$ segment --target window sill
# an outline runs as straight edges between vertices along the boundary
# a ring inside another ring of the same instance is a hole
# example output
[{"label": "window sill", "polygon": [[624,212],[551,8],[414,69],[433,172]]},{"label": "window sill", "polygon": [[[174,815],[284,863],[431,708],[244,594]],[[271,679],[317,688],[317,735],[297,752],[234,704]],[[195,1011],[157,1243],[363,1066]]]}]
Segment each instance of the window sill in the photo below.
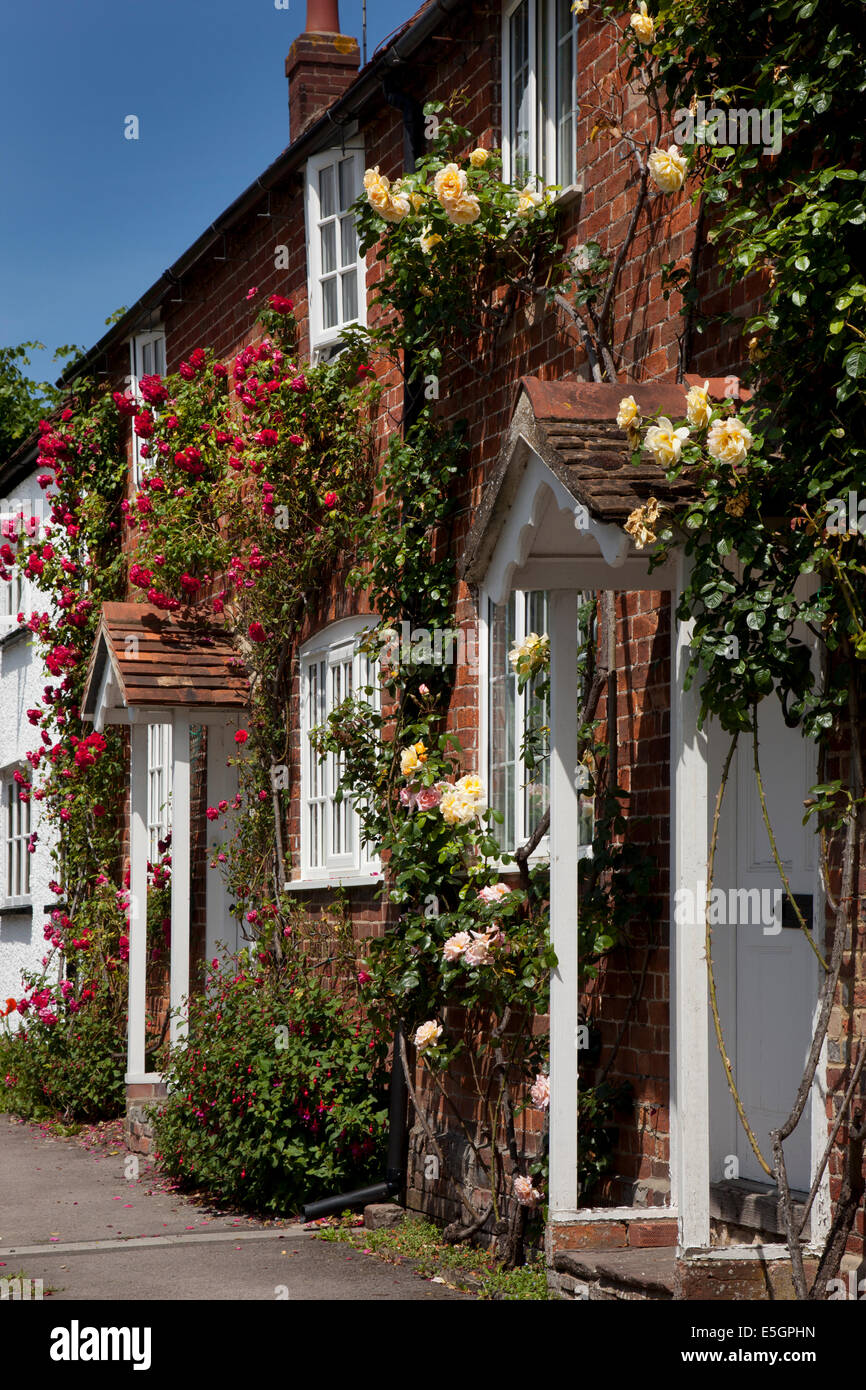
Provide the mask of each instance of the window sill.
[{"label": "window sill", "polygon": [[572,184],[560,191],[554,199],[554,206],[560,209],[567,210],[578,203],[584,192],[583,185],[579,184]]},{"label": "window sill", "polygon": [[331,875],[316,878],[308,877],[290,881],[283,884],[283,892],[300,892],[322,890],[331,890],[339,888],[374,887],[381,885],[384,880],[383,872],[369,873],[347,871],[342,873],[336,872]]},{"label": "window sill", "polygon": [[0,634],[0,650],[13,645],[29,634],[30,630],[26,625],[20,625]]},{"label": "window sill", "polygon": [[0,905],[0,917],[16,915],[29,915],[32,917],[34,909],[31,901],[15,901],[13,902],[7,902]]}]

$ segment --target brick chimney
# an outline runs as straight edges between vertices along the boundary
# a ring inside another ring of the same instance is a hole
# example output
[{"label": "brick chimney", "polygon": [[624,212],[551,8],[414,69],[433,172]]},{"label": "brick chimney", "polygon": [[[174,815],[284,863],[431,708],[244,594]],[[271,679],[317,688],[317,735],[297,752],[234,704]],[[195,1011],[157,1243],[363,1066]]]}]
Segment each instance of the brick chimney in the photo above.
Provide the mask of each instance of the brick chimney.
[{"label": "brick chimney", "polygon": [[339,0],[308,0],[306,30],[294,42],[284,65],[289,87],[290,140],[295,141],[349,86],[359,68],[360,54],[357,39],[340,33]]}]

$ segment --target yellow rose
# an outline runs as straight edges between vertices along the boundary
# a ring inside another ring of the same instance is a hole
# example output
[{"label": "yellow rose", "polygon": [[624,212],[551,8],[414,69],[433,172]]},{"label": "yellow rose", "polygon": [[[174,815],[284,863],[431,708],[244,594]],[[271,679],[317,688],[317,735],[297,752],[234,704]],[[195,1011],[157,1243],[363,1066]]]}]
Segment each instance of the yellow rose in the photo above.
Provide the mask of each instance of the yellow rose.
[{"label": "yellow rose", "polygon": [[478,147],[471,152],[469,156],[469,161],[473,168],[480,168],[484,167],[488,160],[489,156],[489,152],[482,147]]},{"label": "yellow rose", "polygon": [[427,760],[427,751],[423,741],[402,750],[400,762],[402,775],[408,777],[417,771]]},{"label": "yellow rose", "polygon": [[527,216],[537,208],[543,201],[542,195],[535,190],[532,185],[527,184],[521,192],[518,199],[517,212],[517,216]]},{"label": "yellow rose", "polygon": [[646,545],[655,542],[657,538],[651,527],[660,514],[660,507],[656,498],[650,497],[644,506],[636,509],[631,513],[624,527],[626,533],[633,537],[637,549],[642,549]]},{"label": "yellow rose", "polygon": [[478,198],[473,194],[465,194],[458,201],[445,203],[446,216],[451,223],[457,225],[469,225],[477,221],[480,216],[481,210]]},{"label": "yellow rose", "polygon": [[653,43],[655,36],[654,24],[652,18],[648,16],[646,0],[640,0],[637,13],[632,14],[630,21],[630,26],[641,44],[648,45]]},{"label": "yellow rose", "polygon": [[466,825],[476,816],[476,806],[474,800],[466,795],[456,787],[451,787],[443,792],[440,804],[440,811],[446,823],[454,825]]},{"label": "yellow rose", "polygon": [[632,430],[639,425],[641,417],[640,409],[633,397],[629,396],[620,401],[619,409],[616,419],[616,423],[621,430]]},{"label": "yellow rose", "polygon": [[459,779],[455,786],[456,790],[475,803],[485,800],[485,791],[483,783],[477,775],[469,774]]},{"label": "yellow rose", "polygon": [[708,396],[708,381],[705,382],[703,387],[692,387],[687,394],[686,403],[686,413],[689,424],[695,428],[706,428],[712,408]]},{"label": "yellow rose", "polygon": [[415,211],[418,212],[423,207],[424,201],[424,196],[420,193],[417,192],[410,195],[410,200]]},{"label": "yellow rose", "polygon": [[734,466],[741,464],[745,459],[748,450],[752,443],[752,436],[749,430],[735,417],[717,420],[711,427],[707,439],[707,445],[710,455],[718,461]]},{"label": "yellow rose", "polygon": [[421,235],[418,239],[418,243],[425,254],[430,254],[435,246],[444,240],[438,233],[433,233],[431,228],[428,224],[424,229]]},{"label": "yellow rose", "polygon": [[466,192],[467,184],[467,174],[453,162],[448,164],[438,171],[434,179],[434,192],[441,205],[447,210],[448,204],[458,202]]},{"label": "yellow rose", "polygon": [[364,176],[364,185],[368,202],[380,215],[385,216],[391,203],[391,188],[389,179],[379,174],[378,166],[374,169],[368,169]]},{"label": "yellow rose", "polygon": [[686,176],[687,164],[676,145],[670,145],[667,152],[657,147],[651,154],[648,161],[650,175],[662,192],[669,194],[677,192],[682,188]]},{"label": "yellow rose", "polygon": [[409,213],[410,205],[408,197],[402,193],[397,196],[389,196],[386,205],[378,210],[383,218],[389,222],[400,222]]},{"label": "yellow rose", "polygon": [[665,468],[678,461],[681,455],[682,444],[690,435],[687,427],[674,428],[669,418],[661,416],[656,424],[647,430],[644,442],[644,448],[652,454],[655,462]]},{"label": "yellow rose", "polygon": [[589,8],[590,0],[573,0],[571,7],[571,13],[576,14],[586,13]]}]

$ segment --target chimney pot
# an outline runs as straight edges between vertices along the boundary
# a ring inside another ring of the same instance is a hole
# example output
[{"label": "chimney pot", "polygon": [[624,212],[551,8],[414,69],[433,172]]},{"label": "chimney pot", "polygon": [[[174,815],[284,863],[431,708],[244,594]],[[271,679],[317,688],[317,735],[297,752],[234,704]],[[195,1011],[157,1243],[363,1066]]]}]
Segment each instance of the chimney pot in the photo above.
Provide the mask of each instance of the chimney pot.
[{"label": "chimney pot", "polygon": [[340,33],[339,6],[339,0],[308,0],[306,29],[306,33]]}]

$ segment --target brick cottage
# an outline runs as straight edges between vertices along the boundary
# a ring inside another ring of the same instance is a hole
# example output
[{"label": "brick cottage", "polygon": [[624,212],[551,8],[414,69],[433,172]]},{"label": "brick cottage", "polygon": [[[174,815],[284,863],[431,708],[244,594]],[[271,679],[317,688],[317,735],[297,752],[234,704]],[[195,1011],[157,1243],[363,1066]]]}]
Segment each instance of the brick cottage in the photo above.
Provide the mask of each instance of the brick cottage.
[{"label": "brick cottage", "polygon": [[[538,1110],[521,1113],[523,1150],[550,1143],[548,1265],[560,1288],[599,1296],[784,1297],[791,1286],[778,1206],[738,1122],[711,1034],[702,917],[677,908],[705,880],[712,796],[723,758],[718,730],[698,727],[698,691],[684,688],[690,630],[670,617],[688,575],[682,553],[652,571],[623,524],[650,495],[673,501],[677,492],[653,463],[635,468],[616,418],[621,397],[632,393],[644,413],[683,417],[688,386],[708,380],[713,398],[736,397],[744,361],[741,325],[760,295],[718,290],[705,230],[688,198],[648,196],[611,307],[618,380],[603,380],[568,307],[527,296],[511,305],[491,349],[473,363],[451,364],[438,382],[440,418],[467,421],[468,453],[457,485],[455,622],[464,639],[448,721],[503,819],[502,849],[511,853],[531,836],[539,814],[524,794],[518,755],[525,709],[507,660],[508,645],[533,629],[551,636],[549,832],[534,852],[551,863],[551,932],[559,963],[552,977],[549,1135]],[[348,325],[375,321],[376,254],[360,255],[348,211],[370,166],[395,179],[426,149],[424,103],[466,94],[458,116],[478,146],[502,149],[506,180],[524,183],[530,174],[557,186],[565,249],[595,241],[614,254],[628,234],[637,176],[615,142],[594,136],[598,87],[619,61],[611,27],[550,0],[426,3],[359,69],[359,44],[341,33],[336,0],[309,0],[306,28],[286,58],[291,143],[73,368],[67,379],[97,371],[116,383],[176,367],[199,345],[227,360],[250,341],[256,309],[246,291],[291,296],[301,330],[300,356],[318,362],[336,353]],[[91,663],[85,714],[128,726],[132,761],[128,844],[132,892],[128,1101],[132,1145],[148,1144],[147,1102],[161,1095],[161,1079],[147,1069],[143,1032],[149,992],[144,943],[145,862],[170,821],[174,842],[170,1002],[180,1005],[197,960],[243,943],[220,879],[206,867],[215,843],[203,807],[235,788],[225,759],[245,704],[229,646],[211,648],[212,675],[191,696],[182,665],[197,629],[130,603],[106,606]],[[352,836],[339,848],[329,838],[335,786],[318,780],[306,733],[328,715],[331,670],[353,666],[356,636],[369,622],[369,605],[336,574],[324,577],[294,655],[294,718],[285,809],[286,891],[313,915],[327,914],[344,889],[357,942],[385,927],[381,868]],[[652,851],[658,869],[629,934],[581,997],[577,948],[578,872],[591,840],[591,814],[576,784],[578,606],[588,593],[608,615],[607,677],[598,710],[627,800],[627,839]],[[753,919],[717,933],[720,1005],[744,1100],[762,1142],[787,1114],[810,1042],[818,974],[808,946],[784,919],[779,930]],[[791,883],[820,926],[824,902],[811,833],[801,826],[802,802],[815,778],[810,746],[769,705],[760,725],[771,808]],[[735,894],[776,888],[777,879],[746,767],[735,766],[717,854],[716,886]],[[464,1172],[468,1154],[422,1066],[414,1074],[426,1124],[410,1119],[404,1200],[409,1207],[449,1220],[459,1215],[444,1177],[426,1175],[426,1128],[433,1126],[449,1164]],[[607,1176],[587,1198],[578,1189],[577,1067],[583,1081],[628,1084]],[[792,1187],[808,1193],[833,1113],[829,1074],[822,1064],[808,1114],[788,1146]],[[694,334],[676,293],[665,299],[666,262],[693,264],[707,331]],[[398,373],[386,376],[375,430],[382,446],[406,406]],[[810,1219],[815,1240],[828,1228],[841,1171],[834,1162],[819,1184]],[[159,684],[123,658],[132,639],[153,651]],[[129,433],[130,497],[143,464]],[[862,1257],[863,1211],[846,1259]],[[593,1040],[586,1059],[575,1045],[582,1027]],[[449,1100],[458,1110],[474,1102],[456,1086]],[[844,1025],[840,1012],[828,1046],[837,1047]]]}]

